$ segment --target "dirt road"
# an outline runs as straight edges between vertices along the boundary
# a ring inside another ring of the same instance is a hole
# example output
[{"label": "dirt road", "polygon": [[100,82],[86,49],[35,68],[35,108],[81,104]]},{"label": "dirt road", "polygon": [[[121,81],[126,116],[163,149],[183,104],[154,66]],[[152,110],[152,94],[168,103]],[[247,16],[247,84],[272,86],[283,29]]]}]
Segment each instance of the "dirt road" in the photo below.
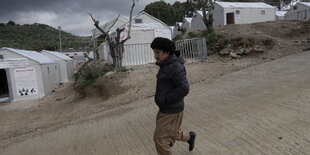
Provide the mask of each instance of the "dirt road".
[{"label": "dirt road", "polygon": [[[174,154],[179,155],[233,154],[241,155],[266,154],[280,154],[310,154],[310,60],[310,51],[308,51],[251,67],[222,76],[217,79],[204,81],[191,85],[191,92],[187,98],[183,126],[184,130],[194,129],[198,135],[196,149],[191,153],[187,151],[188,144],[177,142],[174,148]],[[155,116],[158,109],[153,102],[153,97],[132,104],[126,105],[120,110],[121,114],[79,124],[75,124],[10,146],[1,151],[0,155],[53,155],[57,154],[72,155],[80,154],[97,155],[155,155],[155,151],[152,138],[154,127]]]}]

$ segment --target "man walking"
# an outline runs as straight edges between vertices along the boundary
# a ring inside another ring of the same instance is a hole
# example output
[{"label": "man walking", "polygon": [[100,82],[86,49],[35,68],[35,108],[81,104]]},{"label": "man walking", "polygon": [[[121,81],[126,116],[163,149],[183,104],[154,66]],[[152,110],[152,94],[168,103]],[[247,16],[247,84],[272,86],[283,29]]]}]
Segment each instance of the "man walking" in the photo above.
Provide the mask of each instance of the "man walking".
[{"label": "man walking", "polygon": [[157,84],[156,88],[155,101],[159,109],[156,119],[156,126],[154,134],[154,140],[156,148],[158,155],[172,155],[171,149],[175,142],[176,141],[183,141],[189,143],[189,151],[193,151],[194,147],[196,135],[194,131],[187,132],[180,130],[183,118],[184,104],[184,98],[189,92],[189,85],[186,76],[186,71],[184,65],[184,59],[180,55],[180,53],[175,53],[175,43],[167,38],[156,37],[151,44],[151,48],[153,49],[155,57],[157,61],[156,63],[160,68],[157,75]]}]

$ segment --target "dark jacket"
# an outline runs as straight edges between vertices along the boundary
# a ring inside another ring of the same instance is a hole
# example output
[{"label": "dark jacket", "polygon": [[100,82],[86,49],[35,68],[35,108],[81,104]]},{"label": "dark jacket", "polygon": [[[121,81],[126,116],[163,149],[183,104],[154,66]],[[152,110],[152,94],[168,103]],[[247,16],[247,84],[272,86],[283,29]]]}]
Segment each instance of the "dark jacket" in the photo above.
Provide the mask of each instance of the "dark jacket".
[{"label": "dark jacket", "polygon": [[183,67],[184,61],[183,57],[178,57],[178,59],[175,55],[171,55],[161,62],[156,64],[160,66],[160,68],[157,75],[157,84],[156,88],[155,101],[159,108],[161,113],[169,114],[173,113],[182,112],[184,109],[184,98],[189,92],[189,85],[186,76],[186,71],[184,65]]}]

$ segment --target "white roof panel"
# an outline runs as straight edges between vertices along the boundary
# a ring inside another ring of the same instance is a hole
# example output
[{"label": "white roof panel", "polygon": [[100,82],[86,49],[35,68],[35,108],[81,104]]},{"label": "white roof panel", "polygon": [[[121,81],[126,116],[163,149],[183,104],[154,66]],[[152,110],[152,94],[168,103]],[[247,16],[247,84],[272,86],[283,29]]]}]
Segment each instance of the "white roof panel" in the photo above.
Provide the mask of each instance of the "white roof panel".
[{"label": "white roof panel", "polygon": [[73,60],[71,58],[62,53],[54,51],[50,51],[44,50],[41,52],[45,52],[50,54],[63,60]]},{"label": "white roof panel", "polygon": [[13,52],[23,56],[27,58],[35,61],[41,64],[48,64],[55,63],[55,61],[54,61],[50,58],[40,53],[35,51],[25,50],[16,49],[12,48],[8,48],[5,47],[1,49],[5,49]]},{"label": "white roof panel", "polygon": [[276,11],[276,16],[285,16],[285,15],[287,11]]},{"label": "white roof panel", "polygon": [[192,19],[193,18],[185,18],[186,21],[190,23],[191,23]]},{"label": "white roof panel", "polygon": [[246,2],[242,3],[244,2],[216,2],[216,3],[224,8],[276,8],[272,6],[262,2],[250,2],[244,3]]},{"label": "white roof panel", "polygon": [[183,23],[181,22],[176,22],[176,25],[182,26]]},{"label": "white roof panel", "polygon": [[[129,19],[123,16],[118,16],[120,17],[117,17],[113,19],[101,26],[100,27],[106,32],[112,33],[116,31],[116,29],[121,27],[126,23],[127,23]],[[102,34],[96,27],[95,32],[95,37],[97,37]]]},{"label": "white roof panel", "polygon": [[[201,15],[202,17],[203,15],[203,11],[197,11],[197,13]],[[208,13],[208,11],[204,11],[206,12],[207,15]]]}]

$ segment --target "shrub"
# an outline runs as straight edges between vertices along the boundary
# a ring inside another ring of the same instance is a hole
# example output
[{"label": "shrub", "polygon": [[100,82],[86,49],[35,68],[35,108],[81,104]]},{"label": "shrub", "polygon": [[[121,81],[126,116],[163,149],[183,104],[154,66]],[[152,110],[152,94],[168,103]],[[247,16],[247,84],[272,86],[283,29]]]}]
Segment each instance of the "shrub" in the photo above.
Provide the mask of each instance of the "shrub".
[{"label": "shrub", "polygon": [[111,71],[120,72],[124,72],[129,71],[124,67],[116,69],[113,69],[113,66],[106,63],[94,62],[87,62],[82,65],[82,66],[74,76],[75,80],[75,88],[79,91],[80,95],[84,95],[85,93],[85,89],[90,86],[94,85],[97,79],[103,76],[107,73]]},{"label": "shrub", "polygon": [[178,35],[174,37],[173,40],[174,41],[181,40],[182,38],[182,36],[180,35]]},{"label": "shrub", "polygon": [[198,35],[192,32],[189,32],[188,35],[190,38],[196,38]]},{"label": "shrub", "polygon": [[228,42],[225,38],[224,35],[220,34],[216,34],[214,30],[212,29],[207,30],[203,31],[202,36],[203,37],[207,38],[206,39],[208,49],[212,51],[211,53],[216,52],[218,52],[225,47]]},{"label": "shrub", "polygon": [[84,63],[82,66],[74,76],[75,80],[75,88],[77,88],[80,94],[83,95],[86,88],[93,85],[98,78],[104,75],[108,72],[111,71],[110,67],[105,64],[103,65],[98,64],[94,65],[93,63],[86,62],[88,63]]}]

